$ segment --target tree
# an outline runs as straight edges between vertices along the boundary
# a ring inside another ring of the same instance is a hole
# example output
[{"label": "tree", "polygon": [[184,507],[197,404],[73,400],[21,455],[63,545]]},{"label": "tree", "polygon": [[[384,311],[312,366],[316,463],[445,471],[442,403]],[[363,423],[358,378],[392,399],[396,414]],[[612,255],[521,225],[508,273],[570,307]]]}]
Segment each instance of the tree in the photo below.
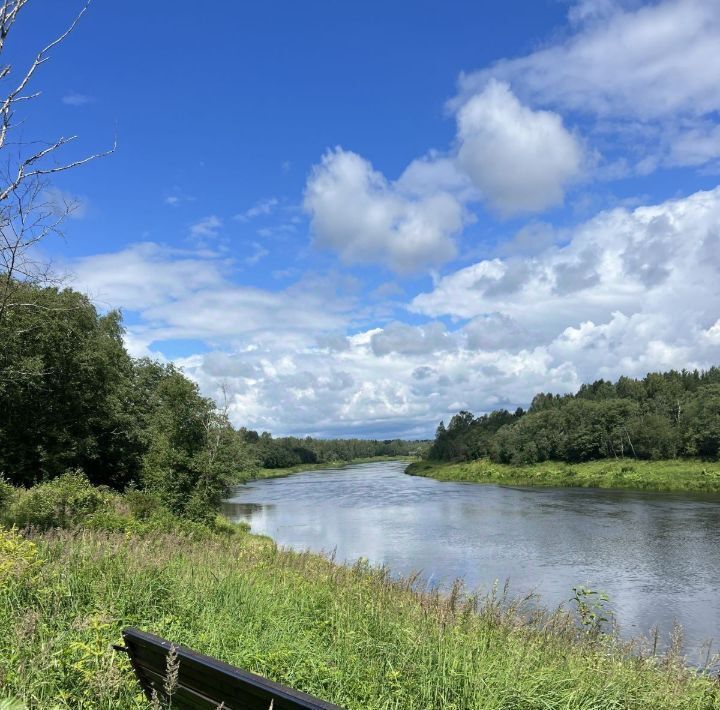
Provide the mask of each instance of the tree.
[{"label": "tree", "polygon": [[[72,169],[113,151],[114,147],[108,151],[69,161],[60,160],[61,150],[75,140],[77,136],[60,136],[47,142],[23,140],[17,130],[19,123],[15,118],[19,108],[23,108],[41,94],[33,86],[37,72],[50,57],[50,52],[68,37],[88,9],[86,4],[66,30],[38,52],[34,59],[22,74],[15,76],[11,64],[0,64],[0,97],[0,134],[0,163],[3,167],[0,176],[0,325],[6,318],[9,310],[36,305],[19,297],[18,286],[22,283],[48,284],[54,282],[49,266],[37,257],[37,247],[48,235],[59,233],[63,220],[76,206],[71,203],[59,204],[48,196],[48,179],[54,174]],[[0,3],[0,61],[4,55],[6,42],[29,0],[6,0]]]},{"label": "tree", "polygon": [[218,412],[211,400],[200,395],[197,385],[188,379],[174,365],[165,365],[149,360],[143,360],[136,364],[136,394],[139,398],[138,413],[143,431],[145,450],[140,481],[144,488],[157,496],[161,503],[176,514],[202,521],[212,518],[228,486],[243,479],[256,465],[252,455],[239,432],[235,432],[230,425],[224,412]]},{"label": "tree", "polygon": [[56,477],[68,469],[83,468],[93,482],[120,487],[138,475],[142,448],[133,402],[133,362],[123,347],[120,317],[116,311],[100,316],[85,295],[69,289],[43,288],[20,281],[14,285],[15,292],[23,302],[33,302],[33,309],[11,309],[0,324],[0,472],[16,483],[25,484]]}]

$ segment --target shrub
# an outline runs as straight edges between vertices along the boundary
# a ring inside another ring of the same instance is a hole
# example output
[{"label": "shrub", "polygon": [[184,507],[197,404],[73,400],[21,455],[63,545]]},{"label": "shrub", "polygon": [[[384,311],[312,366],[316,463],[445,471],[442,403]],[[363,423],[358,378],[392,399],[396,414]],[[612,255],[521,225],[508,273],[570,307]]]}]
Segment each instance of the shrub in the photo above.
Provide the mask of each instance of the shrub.
[{"label": "shrub", "polygon": [[139,520],[146,520],[159,511],[162,507],[158,497],[148,492],[135,489],[130,489],[125,492],[124,499],[132,515]]},{"label": "shrub", "polygon": [[8,513],[15,497],[15,488],[10,484],[0,475],[0,525],[8,517]]},{"label": "shrub", "polygon": [[35,568],[40,562],[36,545],[22,537],[14,528],[9,530],[0,527],[0,590],[12,578],[20,577]]},{"label": "shrub", "polygon": [[107,506],[110,500],[110,493],[93,486],[81,471],[67,473],[51,481],[39,484],[24,492],[20,492],[10,509],[9,515],[11,522],[20,527],[32,526],[41,529],[56,527],[68,527],[82,523],[89,515]]}]

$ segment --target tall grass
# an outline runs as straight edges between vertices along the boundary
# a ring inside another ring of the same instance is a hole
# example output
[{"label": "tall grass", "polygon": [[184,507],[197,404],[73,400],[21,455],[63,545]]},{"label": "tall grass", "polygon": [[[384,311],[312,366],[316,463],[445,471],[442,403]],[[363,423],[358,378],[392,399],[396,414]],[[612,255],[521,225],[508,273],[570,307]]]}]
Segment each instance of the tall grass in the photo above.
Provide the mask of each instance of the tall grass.
[{"label": "tall grass", "polygon": [[0,549],[0,696],[15,696],[33,708],[147,708],[126,659],[111,649],[126,624],[138,627],[349,708],[541,710],[551,708],[598,710],[627,708],[669,710],[720,708],[720,687],[717,680],[688,670],[677,653],[659,657],[596,633],[585,633],[564,613],[526,615],[500,597],[473,599],[456,586],[449,595],[414,591],[413,579],[393,580],[386,571],[361,563],[348,568],[320,556],[279,550],[270,540],[247,534],[193,540],[186,535],[155,533],[137,534],[80,529],[23,535],[4,529]]},{"label": "tall grass", "polygon": [[720,493],[720,463],[681,459],[658,461],[639,461],[631,459],[613,459],[574,464],[551,462],[520,466],[499,464],[483,459],[475,461],[458,463],[424,461],[410,464],[405,471],[409,474],[462,482],[494,483],[510,485],[577,487],[620,488],[655,491],[700,492]]}]

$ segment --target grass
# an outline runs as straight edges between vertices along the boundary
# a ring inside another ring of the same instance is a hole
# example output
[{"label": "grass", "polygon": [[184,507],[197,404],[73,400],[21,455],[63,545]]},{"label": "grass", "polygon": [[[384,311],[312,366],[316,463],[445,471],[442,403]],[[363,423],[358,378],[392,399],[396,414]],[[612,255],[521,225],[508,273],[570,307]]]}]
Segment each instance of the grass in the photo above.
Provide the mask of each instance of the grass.
[{"label": "grass", "polygon": [[392,580],[386,571],[360,564],[347,568],[321,556],[280,550],[269,540],[246,533],[231,535],[213,534],[199,541],[185,535],[152,532],[140,535],[83,529],[21,534],[0,527],[0,698],[13,695],[31,708],[147,708],[125,658],[111,649],[123,627],[130,624],[354,710],[384,709],[591,710],[707,710],[720,707],[720,686],[717,679],[688,670],[676,652],[659,658],[638,647],[631,649],[612,638],[582,631],[565,612],[525,614],[495,595],[481,600],[463,594],[458,586],[448,596],[414,591],[413,580]]},{"label": "grass", "polygon": [[410,464],[406,470],[408,474],[435,478],[440,480],[530,486],[621,488],[655,491],[699,492],[720,493],[720,463],[681,459],[661,461],[616,460],[612,459],[576,464],[552,462],[523,466],[517,466],[493,463],[487,460],[458,463],[423,461]]}]

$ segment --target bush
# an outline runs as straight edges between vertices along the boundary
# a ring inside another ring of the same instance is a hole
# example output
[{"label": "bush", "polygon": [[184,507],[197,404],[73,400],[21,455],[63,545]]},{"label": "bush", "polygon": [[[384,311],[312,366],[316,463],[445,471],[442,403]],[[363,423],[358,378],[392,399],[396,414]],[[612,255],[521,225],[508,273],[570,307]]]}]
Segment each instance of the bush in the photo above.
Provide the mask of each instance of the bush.
[{"label": "bush", "polygon": [[38,566],[40,562],[36,545],[32,542],[24,539],[15,529],[8,530],[0,527],[0,590],[12,577],[20,577]]},{"label": "bush", "polygon": [[124,499],[127,504],[132,515],[139,520],[145,520],[149,518],[160,510],[162,506],[157,496],[147,492],[134,489],[128,489],[124,495]]},{"label": "bush", "polygon": [[110,509],[102,509],[95,512],[85,518],[82,524],[85,528],[110,532],[121,532],[130,535],[144,536],[151,534],[171,534],[194,540],[201,540],[210,538],[218,534],[229,536],[247,531],[242,525],[236,525],[226,521],[218,516],[218,520],[205,524],[175,515],[167,509],[160,507],[151,514],[142,519]]},{"label": "bush", "polygon": [[10,484],[0,475],[0,524],[5,522],[15,497],[15,488]]},{"label": "bush", "polygon": [[39,484],[24,492],[19,492],[9,512],[10,521],[20,527],[32,526],[41,529],[68,527],[82,523],[88,516],[108,506],[111,498],[109,493],[92,485],[84,474],[80,471],[67,473],[51,481]]}]

